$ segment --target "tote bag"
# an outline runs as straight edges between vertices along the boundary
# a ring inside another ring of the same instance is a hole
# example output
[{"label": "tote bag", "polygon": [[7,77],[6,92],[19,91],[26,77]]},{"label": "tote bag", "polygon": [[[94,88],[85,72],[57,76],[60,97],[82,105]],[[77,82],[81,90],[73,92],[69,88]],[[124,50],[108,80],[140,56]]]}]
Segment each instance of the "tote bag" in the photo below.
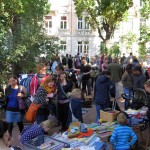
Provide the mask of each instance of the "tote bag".
[{"label": "tote bag", "polygon": [[29,107],[29,108],[26,113],[25,116],[27,122],[32,123],[35,121],[36,115],[37,112],[41,105],[42,104],[35,104],[32,102],[30,106]]},{"label": "tote bag", "polygon": [[[18,96],[17,97],[19,108],[19,110],[25,110],[26,106],[25,104],[25,100],[22,99],[22,97]],[[22,93],[23,92],[24,94],[23,89],[23,87],[21,86],[19,86],[19,91],[17,92]]]}]

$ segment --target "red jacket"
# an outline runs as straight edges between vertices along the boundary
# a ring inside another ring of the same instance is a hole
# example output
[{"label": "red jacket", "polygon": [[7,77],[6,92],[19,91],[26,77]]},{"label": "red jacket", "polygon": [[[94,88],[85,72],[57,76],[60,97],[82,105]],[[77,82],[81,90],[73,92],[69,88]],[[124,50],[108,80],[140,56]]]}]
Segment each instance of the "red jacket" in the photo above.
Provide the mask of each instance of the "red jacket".
[{"label": "red jacket", "polygon": [[[38,88],[39,78],[38,80],[37,75],[35,75],[32,79],[30,85],[30,95],[34,96]],[[47,76],[44,76],[40,83],[41,85],[49,75],[45,75]]]}]

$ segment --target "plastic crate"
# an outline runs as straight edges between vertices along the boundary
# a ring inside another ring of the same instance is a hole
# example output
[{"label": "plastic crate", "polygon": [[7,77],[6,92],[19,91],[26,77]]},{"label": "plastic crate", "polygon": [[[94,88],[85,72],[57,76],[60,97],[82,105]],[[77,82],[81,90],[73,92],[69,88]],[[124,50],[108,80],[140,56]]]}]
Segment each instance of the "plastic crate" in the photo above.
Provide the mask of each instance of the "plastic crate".
[{"label": "plastic crate", "polygon": [[63,148],[69,148],[70,146],[69,144],[62,141],[60,141],[56,139],[50,137],[50,136],[49,136],[44,135],[40,136],[31,140],[31,141],[26,142],[23,146],[23,149],[26,150],[61,150]]}]

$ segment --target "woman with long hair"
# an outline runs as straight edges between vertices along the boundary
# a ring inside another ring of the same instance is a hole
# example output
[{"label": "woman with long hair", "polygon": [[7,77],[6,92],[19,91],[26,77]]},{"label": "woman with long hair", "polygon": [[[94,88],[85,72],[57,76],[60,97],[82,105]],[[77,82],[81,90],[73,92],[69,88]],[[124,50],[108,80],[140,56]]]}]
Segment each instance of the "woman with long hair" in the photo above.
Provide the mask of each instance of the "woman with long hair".
[{"label": "woman with long hair", "polygon": [[27,94],[27,93],[26,89],[22,86],[19,86],[18,78],[17,77],[13,75],[14,76],[10,76],[8,82],[9,82],[9,86],[6,88],[5,92],[6,108],[6,121],[8,124],[8,130],[11,136],[12,134],[13,126],[14,122],[15,124],[16,122],[19,127],[20,132],[22,132],[23,128],[24,128],[23,125],[23,118],[25,107],[21,109],[20,108],[19,102],[20,100],[23,101]]},{"label": "woman with long hair", "polygon": [[55,79],[51,76],[49,76],[49,78],[48,76],[38,89],[35,95],[34,99],[34,103],[37,104],[41,104],[41,105],[37,112],[36,116],[36,120],[38,124],[39,124],[44,121],[48,119],[49,112],[48,107],[48,102],[49,98],[48,100],[49,97],[53,97],[55,92],[56,92],[56,90]]},{"label": "woman with long hair", "polygon": [[62,124],[62,128],[61,130],[63,131],[67,129],[67,122],[69,109],[69,105],[70,99],[68,99],[68,95],[67,94],[72,91],[72,87],[73,85],[71,80],[67,80],[67,77],[65,72],[63,72],[60,74],[59,81],[57,83],[58,90],[57,93],[57,98],[58,102],[57,104],[58,118]]}]

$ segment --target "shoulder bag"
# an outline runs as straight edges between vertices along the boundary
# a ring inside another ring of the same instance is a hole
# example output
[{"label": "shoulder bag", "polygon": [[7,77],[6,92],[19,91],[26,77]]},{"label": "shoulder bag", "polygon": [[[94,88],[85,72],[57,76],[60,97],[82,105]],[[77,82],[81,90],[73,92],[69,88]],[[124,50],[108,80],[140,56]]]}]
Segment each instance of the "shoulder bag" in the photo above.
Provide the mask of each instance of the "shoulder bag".
[{"label": "shoulder bag", "polygon": [[35,104],[32,102],[30,106],[29,107],[29,108],[26,113],[25,116],[27,122],[32,123],[35,121],[36,115],[37,112],[41,105],[42,104]]},{"label": "shoulder bag", "polygon": [[[23,98],[19,96],[17,96],[18,104],[19,106],[19,110],[25,110],[26,107],[25,100],[23,100]],[[23,90],[23,86],[19,86],[18,94],[19,93],[23,93],[24,94]]]}]

